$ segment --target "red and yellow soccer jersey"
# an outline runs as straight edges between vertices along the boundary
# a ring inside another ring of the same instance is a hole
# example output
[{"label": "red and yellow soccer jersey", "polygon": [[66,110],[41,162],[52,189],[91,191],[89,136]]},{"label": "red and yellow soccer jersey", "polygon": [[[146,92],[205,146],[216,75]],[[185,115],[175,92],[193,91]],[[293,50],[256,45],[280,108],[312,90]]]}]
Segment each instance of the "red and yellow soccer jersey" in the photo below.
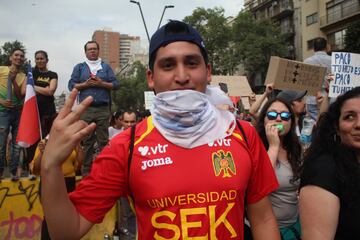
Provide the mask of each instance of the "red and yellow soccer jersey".
[{"label": "red and yellow soccer jersey", "polygon": [[254,128],[246,122],[242,122],[250,148],[249,150],[238,129],[229,137],[191,149],[182,148],[167,141],[153,126],[150,118],[138,124],[136,129],[135,144],[128,183],[128,150],[130,135],[130,129],[115,137],[94,162],[91,174],[81,182],[76,191],[70,194],[71,199],[82,216],[94,223],[100,222],[106,213],[120,196],[130,195],[130,188],[136,213],[139,239],[186,239],[198,237],[197,239],[243,239],[243,226],[244,196],[246,190],[246,201],[251,204],[260,200],[278,187],[275,175],[266,152]]}]

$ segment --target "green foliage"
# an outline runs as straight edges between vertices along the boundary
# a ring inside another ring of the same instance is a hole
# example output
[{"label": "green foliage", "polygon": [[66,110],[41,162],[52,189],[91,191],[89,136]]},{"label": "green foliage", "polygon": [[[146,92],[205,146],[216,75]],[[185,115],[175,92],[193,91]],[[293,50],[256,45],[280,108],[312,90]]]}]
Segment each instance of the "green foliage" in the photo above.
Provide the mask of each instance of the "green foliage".
[{"label": "green foliage", "polygon": [[236,19],[232,27],[235,53],[236,57],[244,64],[245,69],[248,74],[249,79],[252,79],[256,73],[260,73],[263,78],[266,74],[269,61],[271,56],[274,55],[284,57],[286,53],[286,45],[284,36],[281,34],[279,26],[269,19],[255,20],[250,12],[240,12]]},{"label": "green foliage", "polygon": [[350,24],[346,31],[345,40],[346,51],[354,53],[360,53],[360,20],[357,21]]},{"label": "green foliage", "polygon": [[203,38],[208,52],[209,58],[209,62],[212,66],[212,70],[213,74],[226,74],[233,69],[235,65],[231,58],[232,54],[231,48],[229,48],[229,44],[231,39],[231,31],[224,16],[224,9],[215,7],[214,9],[210,9],[198,8],[194,10],[192,15],[184,18],[184,21],[195,27],[199,31]]},{"label": "green foliage", "polygon": [[26,49],[22,43],[16,40],[12,42],[6,42],[1,46],[0,53],[0,66],[9,66],[10,64],[10,60],[9,60],[11,52],[15,49],[18,48],[22,49],[26,54]]},{"label": "green foliage", "polygon": [[134,62],[130,68],[126,75],[118,75],[117,77],[120,81],[120,89],[114,92],[112,96],[113,104],[112,108],[113,111],[124,110],[136,110],[140,112],[144,110],[144,93],[147,89],[146,74],[146,66],[145,66],[139,62]]},{"label": "green foliage", "polygon": [[284,57],[286,53],[286,49],[287,45],[285,40],[285,36],[281,34],[279,26],[269,19],[256,20],[250,12],[240,12],[231,26],[224,16],[224,9],[216,7],[212,9],[196,8],[191,15],[184,18],[184,21],[195,27],[201,34],[204,40],[209,56],[209,61],[212,66],[214,74],[232,75],[236,67],[242,63],[250,81],[254,78],[255,74],[261,74],[263,79],[266,74],[269,61],[272,55]]}]

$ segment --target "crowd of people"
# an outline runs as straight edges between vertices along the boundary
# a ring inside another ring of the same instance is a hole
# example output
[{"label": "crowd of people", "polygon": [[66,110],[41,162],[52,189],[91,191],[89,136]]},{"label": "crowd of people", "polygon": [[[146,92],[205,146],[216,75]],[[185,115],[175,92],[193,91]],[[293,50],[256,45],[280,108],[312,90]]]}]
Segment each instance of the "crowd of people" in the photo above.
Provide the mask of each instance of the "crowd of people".
[{"label": "crowd of people", "polygon": [[[360,239],[358,217],[360,213],[360,87],[355,88],[334,99],[328,99],[328,86],[332,78],[326,40],[322,38],[314,40],[315,54],[304,62],[327,67],[327,75],[317,96],[307,96],[307,91],[277,90],[269,83],[263,93],[257,100],[252,93],[249,98],[250,112],[236,112],[242,106],[235,106],[228,96],[217,87],[210,86],[211,70],[205,45],[199,33],[191,26],[181,21],[170,21],[152,35],[149,50],[149,68],[146,73],[148,86],[156,93],[149,116],[141,121],[136,111],[124,109],[110,114],[110,91],[118,89],[119,85],[110,66],[99,59],[99,44],[92,40],[84,45],[86,60],[74,67],[68,86],[71,93],[57,116],[53,95],[57,86],[57,74],[47,69],[48,56],[45,51],[36,51],[33,73],[44,139],[27,150],[28,163],[32,160],[34,172],[41,172],[41,199],[44,211],[43,239],[79,239],[95,224],[101,222],[105,215],[115,204],[119,205],[118,229],[125,235],[140,239],[283,239],[287,240],[310,239]],[[11,55],[11,67],[0,67],[0,127],[6,131],[0,131],[0,175],[4,169],[5,143],[10,130],[15,140],[26,78],[20,70],[25,53],[17,48]],[[304,145],[301,136],[304,120],[308,117],[314,120],[311,146]],[[17,157],[19,148],[13,139],[10,166],[12,177],[16,181]],[[78,171],[83,177],[75,190],[74,177]],[[94,154],[94,146],[100,149],[99,155]],[[243,235],[249,227],[252,234]]]},{"label": "crowd of people", "polygon": [[[29,174],[30,179],[34,180],[40,173],[44,150],[47,144],[52,124],[57,115],[54,97],[58,82],[57,73],[49,70],[47,66],[49,59],[46,51],[40,50],[35,52],[35,66],[32,70],[40,123],[41,139],[30,147],[23,149],[17,144],[16,140],[19,122],[24,99],[27,79],[26,74],[22,72],[21,68],[24,64],[25,54],[22,49],[14,49],[10,55],[10,66],[0,66],[0,124],[2,129],[0,139],[1,148],[0,157],[0,182],[4,175],[5,166],[9,165],[10,176],[12,181],[18,181],[20,177]],[[67,192],[72,192],[75,188],[76,182],[75,175],[81,175],[85,177],[90,172],[92,161],[96,155],[95,147],[98,152],[106,145],[111,138],[125,129],[137,123],[137,112],[131,110],[119,111],[113,115],[110,112],[110,90],[117,89],[119,84],[111,68],[99,58],[99,46],[97,42],[89,41],[84,47],[86,57],[84,62],[76,65],[69,81],[69,90],[75,88],[79,90],[78,98],[80,102],[88,96],[93,96],[94,101],[83,116],[83,120],[89,122],[95,122],[97,126],[96,130],[75,147],[62,166],[62,171],[66,184]],[[123,220],[119,221],[120,229],[125,233],[130,233],[128,229],[135,235],[135,220],[129,225],[126,217],[134,219],[129,206],[125,207],[127,203],[123,200],[121,205],[123,209],[120,213]],[[46,221],[44,220],[40,239],[50,239],[47,229]],[[6,156],[11,156],[7,165]],[[20,151],[24,151],[21,159]],[[116,117],[113,121],[112,116]]]}]

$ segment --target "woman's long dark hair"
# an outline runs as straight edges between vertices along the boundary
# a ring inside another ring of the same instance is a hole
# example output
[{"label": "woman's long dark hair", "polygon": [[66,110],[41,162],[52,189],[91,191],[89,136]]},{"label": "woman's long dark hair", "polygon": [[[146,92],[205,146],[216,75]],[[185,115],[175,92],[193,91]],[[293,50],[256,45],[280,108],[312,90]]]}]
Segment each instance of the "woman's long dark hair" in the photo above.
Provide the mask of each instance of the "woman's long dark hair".
[{"label": "woman's long dark hair", "polygon": [[331,104],[327,112],[323,113],[319,118],[316,129],[314,130],[312,143],[305,155],[304,160],[304,165],[316,160],[321,155],[327,154],[334,159],[337,169],[337,178],[339,179],[343,193],[354,203],[360,199],[360,169],[358,160],[356,156],[356,150],[347,145],[342,144],[337,132],[339,128],[339,120],[342,107],[347,100],[355,98],[360,98],[360,87],[356,87],[343,95],[339,96],[335,102]]},{"label": "woman's long dark hair", "polygon": [[293,174],[292,182],[297,180],[300,176],[301,158],[301,147],[297,136],[295,130],[296,125],[295,120],[295,115],[290,104],[282,99],[273,98],[268,101],[262,108],[256,126],[257,131],[266,149],[270,147],[266,135],[264,121],[268,110],[271,105],[275,102],[280,102],[284,104],[288,109],[291,114],[291,128],[289,132],[285,135],[282,142],[283,146],[287,153],[287,159],[290,164]]}]

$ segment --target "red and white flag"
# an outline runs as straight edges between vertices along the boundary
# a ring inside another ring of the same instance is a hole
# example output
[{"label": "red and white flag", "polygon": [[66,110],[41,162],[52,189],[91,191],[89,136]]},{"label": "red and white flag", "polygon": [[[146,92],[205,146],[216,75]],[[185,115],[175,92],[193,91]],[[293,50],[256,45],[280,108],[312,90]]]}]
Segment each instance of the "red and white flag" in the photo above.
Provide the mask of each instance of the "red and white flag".
[{"label": "red and white flag", "polygon": [[34,87],[34,83],[31,66],[29,65],[28,69],[26,91],[25,100],[20,120],[17,137],[16,142],[22,147],[27,148],[32,145],[36,143],[40,138],[40,122],[38,109],[36,95]]}]

